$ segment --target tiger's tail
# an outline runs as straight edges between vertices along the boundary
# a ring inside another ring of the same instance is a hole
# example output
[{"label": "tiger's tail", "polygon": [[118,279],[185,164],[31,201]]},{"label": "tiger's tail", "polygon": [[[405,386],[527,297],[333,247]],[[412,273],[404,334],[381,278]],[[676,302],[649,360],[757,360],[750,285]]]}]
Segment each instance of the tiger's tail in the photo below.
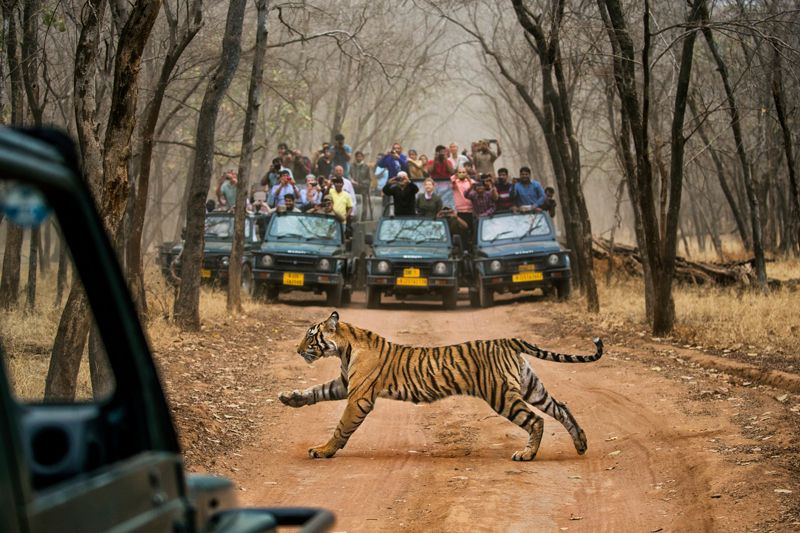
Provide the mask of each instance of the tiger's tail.
[{"label": "tiger's tail", "polygon": [[586,355],[575,355],[565,354],[544,350],[533,344],[521,339],[513,339],[518,346],[518,352],[526,354],[541,359],[554,362],[569,363],[587,363],[599,360],[603,354],[603,341],[598,336],[592,340],[596,346],[596,351],[594,355],[584,356]]}]

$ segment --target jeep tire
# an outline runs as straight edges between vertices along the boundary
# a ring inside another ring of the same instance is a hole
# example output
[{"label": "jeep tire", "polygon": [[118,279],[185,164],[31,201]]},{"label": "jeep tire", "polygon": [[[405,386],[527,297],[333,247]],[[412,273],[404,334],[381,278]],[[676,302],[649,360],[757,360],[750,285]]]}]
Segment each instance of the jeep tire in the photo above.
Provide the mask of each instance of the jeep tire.
[{"label": "jeep tire", "polygon": [[340,284],[330,286],[326,290],[326,305],[334,307],[339,307],[342,305],[343,297],[343,286],[344,285]]},{"label": "jeep tire", "polygon": [[556,294],[559,301],[564,301],[568,299],[571,291],[571,287],[570,278],[560,279],[554,282]]},{"label": "jeep tire", "polygon": [[273,303],[278,301],[279,295],[280,290],[278,284],[266,284],[264,291],[265,292],[266,300]]},{"label": "jeep tire", "polygon": [[376,309],[380,307],[381,299],[381,292],[379,288],[372,286],[367,285],[366,289],[367,309]]},{"label": "jeep tire", "polygon": [[458,291],[457,287],[449,287],[445,288],[442,294],[443,305],[445,309],[450,310],[457,308]]},{"label": "jeep tire", "polygon": [[487,308],[493,306],[493,298],[494,294],[492,288],[483,286],[485,285],[481,278],[478,285],[478,291],[479,307],[483,308]]}]

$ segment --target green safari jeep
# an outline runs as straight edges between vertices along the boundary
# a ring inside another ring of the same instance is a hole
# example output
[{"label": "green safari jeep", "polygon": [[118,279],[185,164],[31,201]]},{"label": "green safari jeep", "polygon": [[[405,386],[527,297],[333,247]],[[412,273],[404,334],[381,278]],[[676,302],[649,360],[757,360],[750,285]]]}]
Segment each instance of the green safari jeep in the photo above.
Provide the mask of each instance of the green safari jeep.
[{"label": "green safari jeep", "polygon": [[[39,307],[27,314],[20,311],[4,312],[0,318],[0,532],[97,532],[101,531],[238,532],[273,531],[281,525],[301,526],[303,531],[324,531],[334,523],[331,512],[309,508],[237,508],[233,483],[222,477],[187,475],[168,407],[150,351],[115,254],[79,170],[72,141],[54,130],[21,131],[0,127],[0,214],[6,239],[20,227],[38,227],[55,217],[74,261],[74,283],[82,284],[86,304],[76,308],[85,328],[79,333],[57,334],[59,313],[52,313],[53,301],[46,293],[54,273],[39,279]],[[72,361],[82,362],[83,372],[70,376],[52,371],[65,359],[47,357],[68,339],[82,338],[76,350],[63,350]],[[77,299],[71,291],[66,307],[74,310]],[[73,378],[75,387],[56,384]],[[89,330],[89,351],[83,348]],[[91,366],[91,379],[85,369]]]},{"label": "green safari jeep", "polygon": [[475,307],[489,307],[493,305],[495,293],[518,292],[539,289],[546,293],[554,291],[559,299],[568,299],[571,288],[571,274],[569,250],[563,249],[557,240],[555,225],[547,212],[521,212],[500,214],[478,218],[475,244],[471,261],[472,281],[470,291],[470,302]]},{"label": "green safari jeep", "polygon": [[366,235],[366,243],[372,246],[372,254],[366,258],[366,291],[368,308],[374,309],[380,306],[382,294],[391,295],[401,298],[411,295],[435,295],[441,298],[445,309],[454,309],[457,305],[461,258],[461,241],[458,235],[453,243],[448,225],[444,219],[434,219],[416,216],[384,217],[379,221],[375,235]]}]

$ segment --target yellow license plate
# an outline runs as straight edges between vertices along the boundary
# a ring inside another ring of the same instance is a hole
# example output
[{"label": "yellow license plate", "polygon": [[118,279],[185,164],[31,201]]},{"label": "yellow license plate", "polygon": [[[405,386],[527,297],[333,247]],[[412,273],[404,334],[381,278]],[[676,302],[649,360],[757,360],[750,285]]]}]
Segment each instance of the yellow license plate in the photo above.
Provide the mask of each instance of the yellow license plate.
[{"label": "yellow license plate", "polygon": [[531,272],[535,271],[535,265],[533,264],[524,264],[519,266],[518,271],[521,272]]},{"label": "yellow license plate", "polygon": [[211,270],[207,269],[201,269],[200,274],[202,279],[203,278],[209,278],[213,275],[212,274]]},{"label": "yellow license plate", "polygon": [[285,272],[283,275],[283,284],[285,285],[302,286],[304,283],[304,273],[299,273]]},{"label": "yellow license plate", "polygon": [[404,268],[403,273],[403,277],[412,278],[419,278],[420,276],[420,269],[416,268]]},{"label": "yellow license plate", "polygon": [[396,280],[396,284],[399,286],[410,286],[423,287],[427,286],[427,278],[399,277]]},{"label": "yellow license plate", "polygon": [[543,273],[539,272],[520,272],[522,273],[512,275],[512,281],[515,282],[539,281],[543,280]]}]

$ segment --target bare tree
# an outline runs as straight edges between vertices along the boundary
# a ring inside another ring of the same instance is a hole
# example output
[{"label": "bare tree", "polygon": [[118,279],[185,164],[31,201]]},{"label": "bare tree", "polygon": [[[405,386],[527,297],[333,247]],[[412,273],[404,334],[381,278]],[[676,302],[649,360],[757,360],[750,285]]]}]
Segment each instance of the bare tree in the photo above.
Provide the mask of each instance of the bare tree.
[{"label": "bare tree", "polygon": [[227,301],[227,307],[229,311],[241,312],[241,285],[244,229],[245,223],[245,211],[246,197],[249,191],[249,182],[252,165],[255,133],[261,106],[261,100],[263,89],[263,79],[268,33],[267,18],[269,7],[269,0],[256,0],[257,18],[256,40],[248,96],[248,101],[243,132],[241,155],[239,164],[232,251],[230,256]]},{"label": "bare tree", "polygon": [[208,83],[198,117],[195,154],[189,175],[190,179],[187,189],[186,236],[183,246],[180,276],[181,280],[177,298],[174,305],[174,319],[181,328],[189,330],[198,330],[200,326],[199,306],[200,272],[204,239],[205,199],[209,189],[213,167],[213,149],[215,145],[215,128],[220,105],[230,84],[237,67],[241,53],[240,45],[245,7],[246,2],[242,0],[232,0],[229,5],[221,56],[217,68]]},{"label": "bare tree", "polygon": [[[162,106],[168,86],[179,59],[202,25],[202,0],[190,0],[182,7],[178,1],[174,13],[169,1],[163,5],[169,29],[168,47],[152,97],[148,101],[143,112],[144,120],[140,123],[138,134],[141,150],[139,157],[139,170],[134,188],[133,209],[126,249],[127,273],[132,294],[141,314],[147,313],[147,304],[144,291],[144,266],[142,252],[142,237],[148,200],[154,141],[154,134],[161,114]],[[185,17],[181,23],[180,15],[185,9]]]},{"label": "bare tree", "polygon": [[[99,206],[99,211],[107,232],[115,237],[120,229],[129,189],[128,165],[130,156],[130,144],[134,126],[138,92],[138,78],[143,50],[160,8],[160,0],[138,0],[131,9],[120,35],[114,59],[114,80],[105,138],[102,147],[101,168],[96,167],[101,150],[94,126],[94,110],[91,106],[94,96],[92,85],[93,71],[98,50],[99,30],[106,8],[105,0],[88,0],[84,6],[82,19],[83,24],[76,54],[75,74],[76,114],[85,172],[90,171],[89,182]],[[74,398],[78,370],[90,323],[86,295],[79,283],[73,283],[60,322],[53,348],[45,388],[45,399],[50,400],[68,400]],[[91,363],[95,394],[100,394],[109,383],[108,370],[94,359]],[[92,154],[87,161],[86,147]]]}]

